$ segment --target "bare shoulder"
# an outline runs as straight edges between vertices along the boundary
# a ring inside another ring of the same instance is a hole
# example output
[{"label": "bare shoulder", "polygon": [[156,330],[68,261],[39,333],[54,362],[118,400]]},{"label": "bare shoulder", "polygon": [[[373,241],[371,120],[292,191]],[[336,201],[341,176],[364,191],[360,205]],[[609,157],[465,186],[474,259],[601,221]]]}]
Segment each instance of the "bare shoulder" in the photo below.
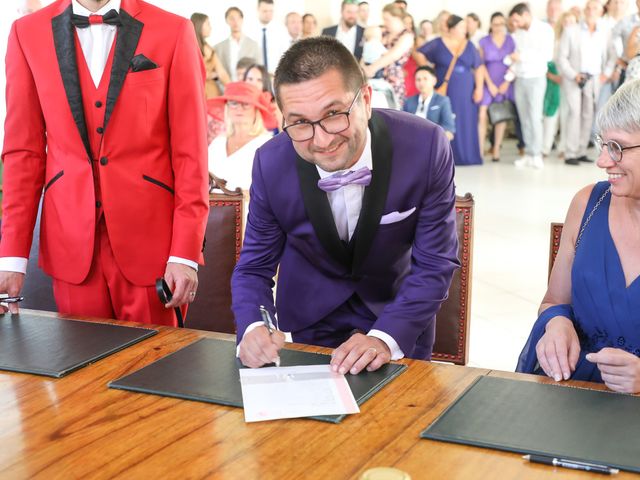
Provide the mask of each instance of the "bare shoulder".
[{"label": "bare shoulder", "polygon": [[595,184],[591,184],[580,189],[574,196],[569,207],[565,221],[565,224],[563,229],[564,233],[569,234],[575,240],[580,225],[585,212],[586,207]]}]

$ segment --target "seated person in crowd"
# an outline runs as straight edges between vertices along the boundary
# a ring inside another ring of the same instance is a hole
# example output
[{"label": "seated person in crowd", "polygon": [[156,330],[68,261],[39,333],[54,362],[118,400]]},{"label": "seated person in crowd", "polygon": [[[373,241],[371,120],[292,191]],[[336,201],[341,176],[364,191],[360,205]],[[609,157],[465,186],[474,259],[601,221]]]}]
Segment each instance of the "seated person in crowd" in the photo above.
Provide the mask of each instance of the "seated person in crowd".
[{"label": "seated person in crowd", "polygon": [[613,95],[598,115],[596,125],[599,132],[596,143],[600,151],[596,164],[608,174],[608,180],[586,187],[578,192],[571,203],[563,229],[559,250],[552,271],[547,292],[540,308],[540,315],[519,359],[517,371],[549,375],[557,381],[571,379],[603,382],[612,390],[629,393],[640,393],[640,248],[640,149],[640,121],[636,111],[640,101],[640,81],[624,85]]},{"label": "seated person in crowd", "polygon": [[[283,56],[275,73],[275,95],[284,116],[284,131],[258,149],[254,160],[249,212],[243,248],[232,278],[232,308],[235,316],[240,360],[249,367],[258,367],[275,361],[288,331],[295,342],[333,347],[332,370],[342,373],[375,370],[391,360],[404,357],[430,359],[435,336],[435,315],[447,295],[454,269],[458,268],[453,158],[450,145],[441,129],[404,112],[371,109],[371,90],[355,58],[338,40],[326,36],[297,41]],[[271,334],[262,322],[259,307],[263,304],[274,316],[273,279],[278,269],[277,316],[280,329]]]},{"label": "seated person in crowd", "polygon": [[428,66],[421,66],[416,70],[415,77],[415,84],[420,94],[408,98],[403,106],[403,110],[429,120],[441,126],[445,131],[446,136],[449,140],[453,139],[455,132],[455,119],[449,98],[441,95],[434,91],[434,87],[437,82],[437,78],[434,69]]},{"label": "seated person in crowd", "polygon": [[272,137],[264,124],[272,125],[275,121],[269,96],[247,82],[232,82],[227,85],[224,95],[208,100],[209,111],[214,117],[223,118],[226,126],[226,135],[221,135],[214,139],[209,147],[209,171],[218,177],[227,181],[227,188],[233,189],[239,187],[244,190],[248,190],[251,183],[251,172],[255,150]]},{"label": "seated person in crowd", "polygon": [[[364,41],[362,57],[361,61],[365,66],[370,65],[375,62],[381,57],[382,57],[387,50],[382,41],[382,29],[378,26],[372,26],[366,28],[364,32]],[[378,79],[383,78],[383,69],[379,69],[372,78]]]}]

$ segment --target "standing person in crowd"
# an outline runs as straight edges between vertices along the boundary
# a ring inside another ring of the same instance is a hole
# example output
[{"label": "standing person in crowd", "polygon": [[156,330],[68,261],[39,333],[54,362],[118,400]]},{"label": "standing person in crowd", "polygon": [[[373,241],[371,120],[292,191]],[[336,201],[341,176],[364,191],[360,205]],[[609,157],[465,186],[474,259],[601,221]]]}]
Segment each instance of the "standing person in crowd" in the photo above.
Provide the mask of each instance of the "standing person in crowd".
[{"label": "standing person in crowd", "polygon": [[616,24],[611,33],[611,37],[614,47],[617,46],[623,50],[618,60],[619,71],[621,72],[621,77],[620,82],[624,82],[624,77],[627,64],[631,59],[627,55],[627,45],[628,47],[630,37],[635,27],[640,26],[640,0],[636,0],[636,6],[638,10],[636,13],[626,16],[623,18]]},{"label": "standing person in crowd", "polygon": [[453,140],[455,133],[455,121],[449,97],[440,95],[433,90],[437,81],[437,77],[434,68],[427,66],[420,66],[415,73],[415,83],[418,94],[408,98],[403,107],[404,111],[414,114],[422,118],[425,118],[442,127],[448,139]]},{"label": "standing person in crowd", "polygon": [[204,61],[206,73],[206,79],[205,88],[206,98],[212,98],[221,94],[221,90],[220,85],[224,86],[230,81],[230,77],[215,50],[208,44],[206,39],[211,35],[211,27],[209,19],[207,15],[200,13],[195,13],[191,15],[191,21],[195,30],[197,41]]},{"label": "standing person in crowd", "polygon": [[601,89],[596,108],[596,113],[601,109],[618,87],[620,83],[621,75],[623,69],[621,64],[618,63],[622,57],[625,57],[625,46],[622,45],[622,40],[619,36],[615,38],[613,36],[613,31],[618,22],[624,18],[628,5],[628,0],[608,0],[604,6],[605,13],[600,21],[603,28],[607,31],[615,53],[617,62],[612,75],[608,82],[603,85]]},{"label": "standing person in crowd", "polygon": [[433,23],[434,29],[434,33],[435,37],[440,37],[447,33],[448,29],[447,22],[452,13],[446,10],[441,10],[438,14],[436,18]]},{"label": "standing person in crowd", "polygon": [[598,21],[602,13],[602,6],[599,0],[587,0],[584,11],[584,20],[578,24],[564,30],[558,49],[558,68],[563,77],[562,90],[568,106],[567,141],[565,147],[565,164],[578,165],[580,161],[593,162],[585,155],[591,136],[595,107],[601,85],[605,83],[613,71],[615,63],[615,55],[609,55],[610,42],[607,32]]},{"label": "standing person in crowd", "polygon": [[356,1],[352,0],[344,0],[341,5],[341,18],[339,24],[323,29],[322,35],[336,38],[351,51],[357,60],[360,60],[362,56],[363,40],[364,28],[357,24],[358,16],[358,6]]},{"label": "standing person in crowd", "polygon": [[545,21],[553,28],[555,28],[555,26],[560,19],[563,12],[562,0],[548,0],[546,6],[546,17]]},{"label": "standing person in crowd", "polygon": [[295,12],[291,12],[286,15],[285,20],[285,25],[287,30],[290,37],[290,43],[292,44],[302,38],[303,24],[302,17],[299,13]]},{"label": "standing person in crowd", "polygon": [[380,68],[384,68],[383,73],[383,77],[391,86],[395,94],[398,109],[401,109],[406,96],[405,85],[405,75],[403,67],[410,55],[414,40],[414,35],[405,28],[404,19],[405,13],[401,8],[393,4],[387,4],[383,9],[383,44],[387,48],[387,52],[375,62],[370,65],[364,67],[365,75],[369,78],[373,78],[375,74]]},{"label": "standing person in crowd", "polygon": [[479,40],[485,36],[481,29],[482,25],[479,16],[475,13],[468,13],[465,19],[467,27],[467,37],[472,44],[477,48],[479,47]]},{"label": "standing person in crowd", "polygon": [[221,135],[212,141],[209,147],[209,171],[218,177],[227,181],[227,188],[233,189],[237,187],[247,191],[251,183],[251,173],[255,152],[258,148],[272,137],[265,124],[275,124],[275,119],[273,115],[274,109],[271,103],[271,96],[252,85],[246,82],[232,82],[226,87],[224,95],[209,101],[210,108],[217,109],[223,106],[223,116],[226,126],[226,135]]},{"label": "standing person in crowd", "polygon": [[[7,111],[2,159],[4,166],[2,235],[0,243],[0,293],[18,296],[23,285],[37,213],[42,198],[39,264],[53,279],[53,291],[59,313],[66,315],[105,318],[177,326],[174,308],[192,302],[196,296],[198,262],[202,261],[203,240],[209,210],[204,95],[205,70],[192,25],[188,20],[137,0],[57,2],[13,23],[7,47]],[[165,306],[158,299],[154,283],[162,276],[173,291],[173,300]],[[106,23],[90,22],[90,15],[100,16]],[[18,313],[17,303],[8,305],[11,313]]]},{"label": "standing person in crowd", "polygon": [[[564,29],[571,25],[575,25],[578,21],[570,10],[561,14],[556,23],[552,25],[554,29],[554,51],[553,60],[548,62],[547,79],[543,109],[543,139],[542,148],[543,158],[548,157],[555,143],[561,116],[563,125],[562,130],[566,129],[566,115],[568,111],[566,104],[566,100],[563,100],[561,92],[562,76],[558,71],[557,62],[557,56],[559,45]],[[556,146],[559,158],[564,158],[564,146],[560,142]]]},{"label": "standing person in crowd", "polygon": [[408,5],[406,1],[404,0],[396,0],[392,3],[402,9],[405,12],[407,12]]},{"label": "standing person in crowd", "polygon": [[230,76],[231,80],[236,81],[240,79],[237,76],[237,66],[239,59],[246,57],[252,58],[254,63],[261,63],[260,49],[255,41],[243,34],[242,30],[244,17],[243,13],[238,7],[231,7],[225,11],[225,20],[230,29],[230,35],[228,38],[214,46],[214,50],[219,57],[225,69]]},{"label": "standing person in crowd", "polygon": [[640,103],[640,81],[622,85],[598,115],[596,145],[599,152],[597,165],[608,174],[608,180],[580,189],[571,202],[564,225],[558,253],[553,266],[547,290],[539,310],[539,316],[518,360],[517,371],[548,376],[558,381],[570,379],[605,383],[611,390],[627,393],[640,393],[640,252],[638,248],[640,216],[640,125],[637,107]]},{"label": "standing person in crowd", "polygon": [[[479,133],[480,151],[483,152],[488,126],[488,108],[492,103],[506,101],[515,102],[513,86],[514,75],[503,61],[515,51],[515,43],[512,37],[507,33],[506,20],[502,13],[497,12],[492,14],[490,21],[490,33],[479,41],[479,52],[484,64],[484,88],[483,95],[479,108]],[[507,122],[500,122],[493,127],[492,161],[497,162],[500,158],[500,151],[506,128]]]},{"label": "standing person in crowd", "polygon": [[515,95],[516,105],[521,124],[526,153],[524,157],[516,160],[514,164],[519,167],[530,166],[539,169],[544,167],[542,156],[543,114],[544,98],[546,87],[546,75],[549,61],[552,60],[554,44],[554,32],[550,25],[533,17],[527,3],[519,3],[512,8],[509,17],[516,29],[513,35],[517,50],[509,56],[515,64]]},{"label": "standing person in crowd", "polygon": [[437,92],[450,98],[456,121],[456,134],[452,143],[453,152],[456,165],[469,165],[482,164],[482,158],[479,146],[478,131],[478,104],[481,100],[483,95],[483,85],[484,69],[478,50],[466,39],[466,24],[462,18],[456,15],[451,15],[447,23],[447,34],[440,38],[433,39],[418,50],[430,64],[434,64],[438,79]]},{"label": "standing person in crowd", "polygon": [[405,29],[413,34],[413,45],[410,52],[410,55],[403,67],[405,78],[405,97],[413,96],[418,93],[414,79],[416,70],[418,67],[419,54],[414,53],[417,46],[417,34],[414,20],[412,15],[405,13],[404,20]]},{"label": "standing person in crowd", "polygon": [[273,74],[282,55],[291,45],[291,39],[285,27],[278,22],[273,22],[274,12],[274,0],[258,0],[258,10],[257,8],[258,24],[257,28],[258,36],[257,40],[261,55],[261,62],[267,69],[270,74]]},{"label": "standing person in crowd", "polygon": [[310,13],[305,13],[302,18],[303,23],[302,36],[303,39],[313,37],[317,35],[317,20],[315,16]]},{"label": "standing person in crowd", "polygon": [[370,11],[369,3],[365,1],[358,2],[358,23],[361,27],[365,28],[368,26]]},{"label": "standing person in crowd", "polygon": [[417,40],[416,43],[416,48],[419,48],[423,45],[429,41],[433,40],[436,36],[434,32],[434,26],[432,20],[425,19],[420,22]]},{"label": "standing person in crowd", "polygon": [[[435,315],[448,291],[453,272],[458,267],[455,216],[454,168],[449,143],[439,127],[403,112],[371,109],[371,91],[354,56],[340,42],[326,36],[297,41],[285,54],[275,74],[276,95],[285,117],[284,132],[260,147],[254,160],[249,216],[242,252],[232,278],[232,307],[236,321],[240,360],[245,366],[258,367],[275,360],[284,342],[284,331],[289,331],[293,341],[335,348],[331,364],[333,372],[356,374],[363,370],[375,371],[393,358],[430,358],[434,340]],[[277,312],[280,330],[270,335],[260,318],[260,304],[274,314],[273,279],[277,270]]]}]

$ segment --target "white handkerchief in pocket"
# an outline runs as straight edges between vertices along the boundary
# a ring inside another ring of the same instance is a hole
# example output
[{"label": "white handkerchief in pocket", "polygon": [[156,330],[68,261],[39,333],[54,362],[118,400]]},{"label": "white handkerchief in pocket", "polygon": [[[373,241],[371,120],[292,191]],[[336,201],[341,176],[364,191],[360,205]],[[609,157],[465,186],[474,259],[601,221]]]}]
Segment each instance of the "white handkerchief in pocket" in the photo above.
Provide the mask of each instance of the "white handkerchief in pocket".
[{"label": "white handkerchief in pocket", "polygon": [[381,217],[380,223],[381,225],[397,223],[405,219],[415,212],[416,207],[411,208],[411,209],[401,212],[396,211],[386,214]]}]

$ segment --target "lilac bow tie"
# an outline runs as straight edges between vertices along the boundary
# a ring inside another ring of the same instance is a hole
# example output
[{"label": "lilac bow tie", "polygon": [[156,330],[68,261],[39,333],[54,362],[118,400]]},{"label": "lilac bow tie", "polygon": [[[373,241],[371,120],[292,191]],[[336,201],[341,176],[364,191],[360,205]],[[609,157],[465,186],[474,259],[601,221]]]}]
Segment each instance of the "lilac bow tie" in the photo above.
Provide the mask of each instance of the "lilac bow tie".
[{"label": "lilac bow tie", "polygon": [[318,181],[318,187],[325,192],[331,192],[347,185],[359,185],[368,186],[371,182],[372,173],[368,167],[362,167],[355,171],[343,172],[339,172]]}]

